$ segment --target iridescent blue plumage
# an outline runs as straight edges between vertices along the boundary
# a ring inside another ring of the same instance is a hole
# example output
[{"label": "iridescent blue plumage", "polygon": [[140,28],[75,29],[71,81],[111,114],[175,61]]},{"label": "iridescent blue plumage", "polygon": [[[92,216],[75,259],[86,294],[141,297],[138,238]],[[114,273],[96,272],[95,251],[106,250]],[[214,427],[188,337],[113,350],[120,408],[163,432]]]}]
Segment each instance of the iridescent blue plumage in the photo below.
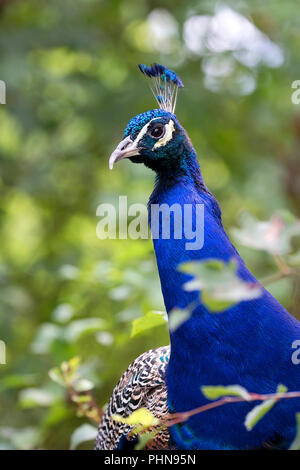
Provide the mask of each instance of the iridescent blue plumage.
[{"label": "iridescent blue plumage", "polygon": [[164,80],[168,82],[172,82],[179,87],[183,87],[184,86],[182,82],[175,72],[157,63],[155,63],[151,66],[147,66],[143,64],[139,64],[139,69],[140,67],[141,72],[148,76],[150,78],[159,76]]},{"label": "iridescent blue plumage", "polygon": [[153,79],[154,85],[151,89],[154,96],[160,108],[170,112],[174,113],[176,105],[177,96],[178,88],[182,88],[183,84],[181,80],[175,72],[157,63],[155,63],[149,67],[143,64],[139,64],[139,68],[143,74],[148,77]]}]

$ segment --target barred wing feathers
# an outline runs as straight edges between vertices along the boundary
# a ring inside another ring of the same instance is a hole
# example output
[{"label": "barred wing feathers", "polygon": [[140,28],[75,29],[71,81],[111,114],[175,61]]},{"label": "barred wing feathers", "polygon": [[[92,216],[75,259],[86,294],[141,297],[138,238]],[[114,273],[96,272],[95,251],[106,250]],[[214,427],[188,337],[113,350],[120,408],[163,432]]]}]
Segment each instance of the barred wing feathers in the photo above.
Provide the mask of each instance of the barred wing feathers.
[{"label": "barred wing feathers", "polygon": [[[113,415],[118,414],[124,417],[128,417],[132,412],[139,408],[144,407],[148,409],[156,418],[160,419],[167,415],[169,411],[167,404],[167,393],[165,381],[165,373],[170,353],[170,347],[166,346],[145,352],[136,359],[127,369],[116,386],[113,392],[106,410],[100,424],[96,441],[95,450],[112,450],[117,448],[122,437],[126,436],[131,431],[132,427],[126,424],[117,422],[112,419]],[[169,447],[169,435],[168,430],[163,430],[147,445],[147,449],[165,449]]]}]

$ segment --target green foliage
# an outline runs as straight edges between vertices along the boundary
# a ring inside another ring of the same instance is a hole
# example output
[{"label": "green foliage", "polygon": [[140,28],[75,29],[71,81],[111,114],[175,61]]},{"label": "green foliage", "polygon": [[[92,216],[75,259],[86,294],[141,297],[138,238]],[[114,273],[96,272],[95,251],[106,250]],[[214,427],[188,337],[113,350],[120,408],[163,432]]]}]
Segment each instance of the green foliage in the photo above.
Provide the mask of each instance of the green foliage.
[{"label": "green foliage", "polygon": [[114,415],[113,418],[115,421],[127,424],[133,427],[133,433],[141,433],[149,428],[149,427],[159,425],[159,420],[153,416],[149,410],[141,407],[132,413],[126,418],[123,417],[117,414]]},{"label": "green foliage", "polygon": [[72,403],[73,402],[77,407],[77,416],[84,416],[99,425],[103,412],[96,404],[90,392],[94,388],[94,384],[92,381],[80,376],[80,360],[78,357],[74,357],[67,362],[63,362],[60,366],[54,368],[49,371],[49,376],[52,380],[66,389],[66,393]]},{"label": "green foliage", "polygon": [[190,318],[192,312],[191,308],[190,311],[187,309],[174,308],[170,313],[169,316],[168,325],[171,332],[175,331],[178,328],[186,321]]},{"label": "green foliage", "polygon": [[254,217],[249,214],[244,214],[241,218],[241,228],[236,228],[232,229],[232,233],[237,242],[242,245],[255,249],[266,251],[274,255],[284,255],[289,254],[292,250],[292,241],[294,237],[300,235],[300,221],[295,218],[292,214],[287,211],[281,211],[274,214],[269,221],[259,221]]},{"label": "green foliage", "polygon": [[[281,395],[287,392],[287,387],[280,384],[278,386],[274,397],[265,396],[255,393],[250,393],[244,388],[239,385],[221,386],[205,386],[201,387],[202,392],[207,399],[212,400],[224,399],[225,402],[230,402],[229,397],[239,397],[242,399],[237,401],[248,401],[261,400],[261,403],[252,408],[252,410],[245,416],[244,424],[247,430],[251,431],[254,427],[274,406],[281,397]],[[219,404],[223,405],[226,403],[221,403]]]},{"label": "green foliage", "polygon": [[184,286],[185,290],[190,291],[197,290],[201,291],[201,300],[212,313],[221,312],[241,301],[246,300],[251,300],[257,298],[261,295],[261,289],[259,285],[243,281],[237,274],[237,265],[233,259],[227,264],[218,260],[210,260],[206,261],[202,261],[182,263],[179,270],[194,276],[192,280],[187,282]]},{"label": "green foliage", "polygon": [[[245,419],[245,424],[247,431],[251,431],[253,428],[265,415],[267,413],[271,410],[276,403],[277,400],[273,399],[268,400],[262,402],[262,403],[254,407],[247,415]],[[284,393],[287,391],[287,387],[286,387],[282,385],[278,385],[276,393],[281,394],[279,393]]]},{"label": "green foliage", "polygon": [[249,394],[247,390],[239,385],[221,386],[222,385],[218,386],[203,386],[202,385],[201,390],[204,396],[210,400],[214,400],[225,397],[234,396],[238,396],[246,400],[246,402],[249,398]]},{"label": "green foliage", "polygon": [[84,442],[88,441],[92,441],[94,442],[96,438],[98,430],[97,427],[93,426],[89,424],[83,424],[76,429],[75,429],[71,436],[70,443],[70,450],[74,450],[75,449],[81,444]]},{"label": "green foliage", "polygon": [[133,320],[132,327],[131,337],[133,337],[151,329],[158,326],[162,326],[166,325],[167,319],[166,314],[165,312],[151,311],[149,312],[148,312],[142,317]]},{"label": "green foliage", "polygon": [[20,392],[19,397],[19,403],[22,408],[32,408],[40,406],[45,407],[49,406],[54,402],[54,397],[52,393],[46,390],[35,388],[25,388]]},{"label": "green foliage", "polygon": [[[265,64],[246,65],[238,61],[234,52],[198,55],[196,51],[187,49],[184,39],[190,29],[184,23],[190,15],[212,15],[218,2],[162,0],[158,6],[149,0],[86,1],[28,0],[14,2],[1,2],[0,17],[1,78],[7,85],[7,105],[0,105],[0,209],[1,227],[0,282],[0,339],[6,342],[7,365],[0,365],[0,448],[21,449],[68,449],[73,431],[92,421],[84,414],[78,417],[78,408],[90,410],[71,400],[60,364],[80,355],[81,362],[76,371],[80,389],[94,384],[93,396],[97,406],[104,407],[114,386],[129,363],[145,350],[169,343],[168,331],[162,316],[153,314],[160,324],[130,338],[132,322],[138,318],[143,325],[147,312],[164,310],[151,240],[100,240],[95,236],[97,223],[96,208],[102,202],[117,203],[118,194],[127,194],[129,203],[146,202],[153,186],[153,175],[141,166],[122,161],[112,174],[108,169],[108,157],[119,141],[127,121],[136,114],[155,106],[152,96],[136,67],[137,63],[158,61],[176,69],[186,86],[179,98],[176,113],[188,132],[198,153],[203,175],[209,188],[221,203],[224,223],[227,229],[235,225],[240,210],[247,210],[258,220],[266,220],[282,206],[297,214],[300,201],[297,170],[299,155],[299,106],[291,104],[289,86],[299,72],[299,48],[298,21],[293,0],[265,3],[247,0],[241,5],[231,6],[253,20],[256,26],[273,41],[282,46],[286,59],[281,67],[273,68]],[[300,319],[299,285],[288,277],[271,285],[271,293]],[[264,253],[240,246],[241,255],[258,278],[274,273],[273,259]],[[299,246],[293,236],[291,252],[285,256],[287,264],[299,266]],[[238,93],[244,81],[255,84],[248,94]],[[90,391],[77,391],[71,387],[73,398],[83,399]],[[93,442],[82,442],[79,448],[92,448]]]}]

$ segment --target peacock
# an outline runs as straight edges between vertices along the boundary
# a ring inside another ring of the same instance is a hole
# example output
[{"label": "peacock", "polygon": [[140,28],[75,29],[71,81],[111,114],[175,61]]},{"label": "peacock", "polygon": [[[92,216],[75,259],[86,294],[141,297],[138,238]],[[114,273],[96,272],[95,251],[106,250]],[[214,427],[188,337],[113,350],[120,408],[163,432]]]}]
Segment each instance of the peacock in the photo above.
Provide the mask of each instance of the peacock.
[{"label": "peacock", "polygon": [[[140,407],[146,407],[159,419],[166,417],[169,413],[187,412],[210,402],[201,389],[204,385],[223,386],[237,384],[249,391],[264,394],[276,393],[278,384],[284,384],[290,392],[300,390],[300,368],[291,361],[293,342],[300,339],[300,323],[259,283],[248,269],[223,228],[220,206],[204,182],[195,150],[186,132],[174,114],[178,89],[184,86],[175,72],[159,64],[149,66],[139,65],[140,71],[153,82],[152,90],[159,108],[141,113],[130,120],[125,130],[122,140],[110,157],[109,164],[110,169],[121,159],[128,158],[135,163],[142,163],[156,173],[155,186],[148,203],[150,228],[153,224],[151,206],[156,205],[192,205],[191,220],[194,230],[197,222],[196,205],[201,204],[204,208],[204,242],[201,248],[187,249],[185,233],[180,237],[176,236],[174,227],[169,237],[162,236],[161,218],[158,223],[158,237],[152,237],[164,301],[168,315],[176,308],[183,309],[192,308],[191,315],[175,330],[170,329],[170,346],[148,351],[136,359],[129,367],[114,390],[100,425],[95,449],[120,449],[133,448],[137,438],[130,433],[131,427],[127,424],[114,421],[111,417],[116,413],[127,416]],[[197,414],[160,431],[148,447],[157,449],[230,450],[262,449],[267,447],[282,449],[288,448],[296,434],[296,413],[300,411],[300,398],[278,401],[271,411],[262,418],[251,431],[247,430],[243,421],[254,405],[246,401],[211,409],[205,413]],[[182,263],[203,261],[215,258],[226,264],[234,259],[237,266],[237,273],[240,279],[261,286],[261,295],[250,300],[244,300],[228,308],[221,314],[213,314],[201,300],[201,291],[184,289],[184,285],[191,280],[191,275],[178,268]]]}]

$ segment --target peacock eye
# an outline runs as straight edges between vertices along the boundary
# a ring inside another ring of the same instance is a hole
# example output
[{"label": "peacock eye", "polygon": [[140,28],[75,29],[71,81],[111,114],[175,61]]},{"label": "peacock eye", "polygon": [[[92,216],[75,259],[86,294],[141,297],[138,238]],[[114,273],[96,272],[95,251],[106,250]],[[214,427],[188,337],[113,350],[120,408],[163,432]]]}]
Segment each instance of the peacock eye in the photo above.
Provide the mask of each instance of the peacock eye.
[{"label": "peacock eye", "polygon": [[155,138],[156,139],[160,138],[164,135],[165,129],[164,125],[160,124],[158,125],[156,125],[150,132],[151,137]]}]

